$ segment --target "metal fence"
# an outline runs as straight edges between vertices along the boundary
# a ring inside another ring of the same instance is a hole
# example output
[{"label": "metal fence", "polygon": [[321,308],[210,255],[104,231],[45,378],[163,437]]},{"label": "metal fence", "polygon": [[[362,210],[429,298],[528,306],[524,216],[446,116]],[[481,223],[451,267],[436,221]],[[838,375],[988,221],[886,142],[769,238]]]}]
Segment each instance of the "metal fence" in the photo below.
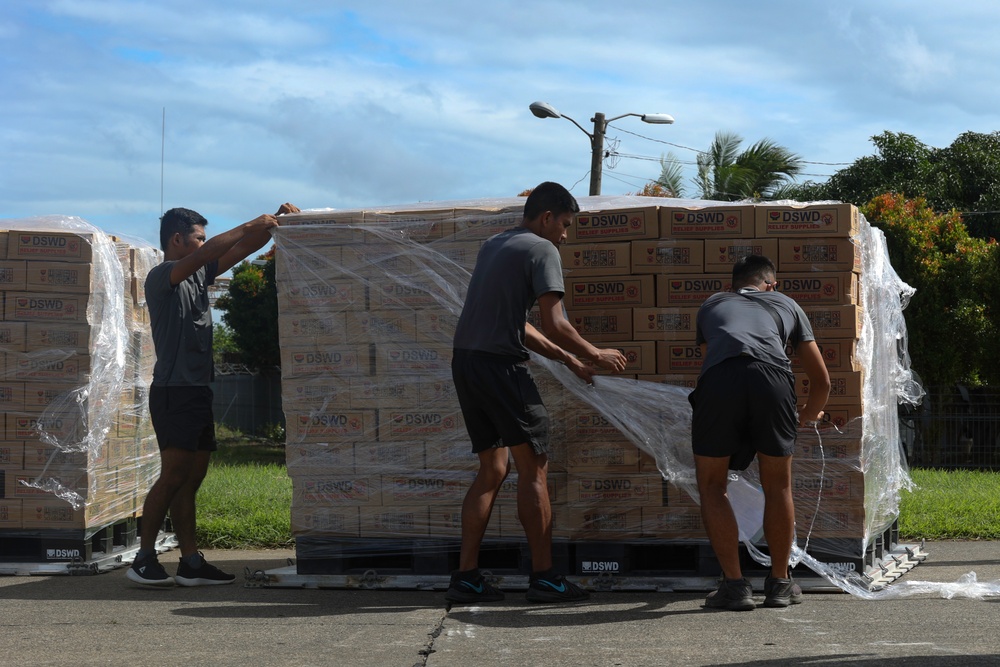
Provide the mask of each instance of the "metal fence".
[{"label": "metal fence", "polygon": [[921,405],[912,410],[900,410],[900,433],[910,466],[918,467],[1000,469],[1000,391],[992,387],[971,388],[954,386],[929,388]]},{"label": "metal fence", "polygon": [[213,408],[216,422],[249,435],[272,436],[276,431],[276,427],[283,429],[285,423],[281,400],[281,382],[279,369],[258,373],[241,372],[217,373],[213,386],[214,396]]}]

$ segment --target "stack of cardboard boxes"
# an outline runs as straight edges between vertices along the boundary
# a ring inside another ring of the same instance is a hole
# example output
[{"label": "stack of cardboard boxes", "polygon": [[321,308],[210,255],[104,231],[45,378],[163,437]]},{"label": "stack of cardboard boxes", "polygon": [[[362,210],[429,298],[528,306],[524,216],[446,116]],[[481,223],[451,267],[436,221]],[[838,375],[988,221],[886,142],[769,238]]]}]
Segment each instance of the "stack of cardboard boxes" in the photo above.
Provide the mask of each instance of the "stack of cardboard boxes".
[{"label": "stack of cardboard boxes", "polygon": [[158,470],[156,447],[145,416],[144,392],[151,375],[153,355],[141,286],[146,272],[159,257],[151,248],[133,248],[91,228],[84,232],[70,220],[63,227],[48,218],[37,225],[0,232],[0,281],[4,313],[0,325],[0,430],[0,531],[7,547],[17,539],[66,529],[84,534],[134,516]]},{"label": "stack of cardboard boxes", "polygon": [[[288,435],[288,469],[294,484],[292,520],[294,535],[313,544],[347,538],[458,538],[461,502],[477,470],[450,378],[451,339],[478,248],[487,237],[519,224],[524,200],[466,203],[445,209],[419,206],[389,211],[313,212],[287,217],[276,236],[284,408]],[[861,254],[851,238],[858,230],[859,216],[854,206],[701,206],[688,202],[642,198],[629,207],[580,212],[561,251],[566,280],[565,305],[569,321],[593,344],[622,349],[628,360],[626,377],[693,387],[702,362],[695,341],[695,316],[702,300],[729,287],[733,262],[748,253],[768,254],[777,264],[779,289],[798,301],[810,317],[833,381],[829,411],[842,434],[802,439],[795,463],[799,527],[807,525],[813,536],[863,538],[865,480],[859,468],[862,371],[853,355],[861,323],[859,296]],[[577,398],[543,369],[535,374],[551,418],[550,490],[556,539],[610,541],[638,538],[684,540],[705,538],[696,504],[683,488],[665,482],[652,457],[640,451],[595,408]],[[516,474],[512,472],[494,511],[487,537],[524,538],[515,510]],[[797,386],[803,398],[809,389],[802,373]],[[689,443],[663,443],[669,447],[689,448]]]}]

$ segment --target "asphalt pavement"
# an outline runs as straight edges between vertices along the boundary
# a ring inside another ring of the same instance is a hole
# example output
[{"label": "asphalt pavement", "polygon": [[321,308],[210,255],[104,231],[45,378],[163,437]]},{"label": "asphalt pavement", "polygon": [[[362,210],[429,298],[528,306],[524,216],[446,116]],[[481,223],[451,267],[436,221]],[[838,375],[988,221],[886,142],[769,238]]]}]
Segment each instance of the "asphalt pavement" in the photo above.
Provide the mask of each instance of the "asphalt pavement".
[{"label": "asphalt pavement", "polygon": [[[937,666],[1000,665],[999,598],[991,593],[1000,587],[1000,542],[930,542],[924,548],[928,558],[890,586],[888,591],[925,581],[956,585],[897,599],[862,600],[840,592],[807,592],[803,604],[783,609],[759,608],[748,613],[704,610],[704,592],[595,592],[588,602],[565,606],[529,604],[521,591],[509,591],[506,601],[475,606],[448,605],[442,591],[406,590],[321,589],[254,584],[254,573],[282,571],[295,551],[206,551],[208,560],[239,575],[234,585],[197,588],[150,589],[128,582],[123,568],[91,576],[0,576],[0,665],[20,667],[126,665],[352,667],[588,666],[723,665],[763,666],[844,664],[885,667],[890,661],[911,660]],[[175,570],[177,551],[160,555],[169,572]],[[975,600],[963,595],[986,589],[987,595]],[[970,572],[981,585],[968,585]]]}]

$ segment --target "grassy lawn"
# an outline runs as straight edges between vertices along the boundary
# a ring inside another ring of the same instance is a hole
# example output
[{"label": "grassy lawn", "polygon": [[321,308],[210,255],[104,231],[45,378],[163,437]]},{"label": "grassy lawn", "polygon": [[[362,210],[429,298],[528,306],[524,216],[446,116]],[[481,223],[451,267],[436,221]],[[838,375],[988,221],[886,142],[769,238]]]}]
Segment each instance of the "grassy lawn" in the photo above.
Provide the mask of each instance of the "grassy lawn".
[{"label": "grassy lawn", "polygon": [[[285,470],[283,445],[272,441],[248,437],[220,426],[217,430],[219,447],[198,497],[198,538],[201,545],[212,548],[283,548],[293,546],[290,526],[291,482]],[[910,472],[917,487],[911,492],[904,491],[901,496],[899,530],[901,538],[908,540],[931,539],[1000,539],[1000,473],[960,470],[917,469]]]}]

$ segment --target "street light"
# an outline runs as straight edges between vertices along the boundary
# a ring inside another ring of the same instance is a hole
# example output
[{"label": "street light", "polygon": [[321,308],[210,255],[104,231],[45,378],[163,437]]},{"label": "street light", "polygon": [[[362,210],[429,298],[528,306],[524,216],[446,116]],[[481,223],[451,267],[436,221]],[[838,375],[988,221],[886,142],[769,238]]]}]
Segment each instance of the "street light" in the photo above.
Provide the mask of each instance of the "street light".
[{"label": "street light", "polygon": [[597,112],[591,120],[595,124],[593,133],[589,132],[576,121],[570,117],[560,113],[551,105],[545,102],[534,102],[528,106],[533,115],[539,118],[565,118],[574,124],[590,138],[592,149],[592,159],[590,187],[590,195],[599,195],[601,190],[604,143],[605,132],[609,123],[615,120],[629,116],[637,116],[644,122],[652,124],[674,124],[674,118],[667,114],[646,114],[628,113],[608,119],[601,113]]}]

